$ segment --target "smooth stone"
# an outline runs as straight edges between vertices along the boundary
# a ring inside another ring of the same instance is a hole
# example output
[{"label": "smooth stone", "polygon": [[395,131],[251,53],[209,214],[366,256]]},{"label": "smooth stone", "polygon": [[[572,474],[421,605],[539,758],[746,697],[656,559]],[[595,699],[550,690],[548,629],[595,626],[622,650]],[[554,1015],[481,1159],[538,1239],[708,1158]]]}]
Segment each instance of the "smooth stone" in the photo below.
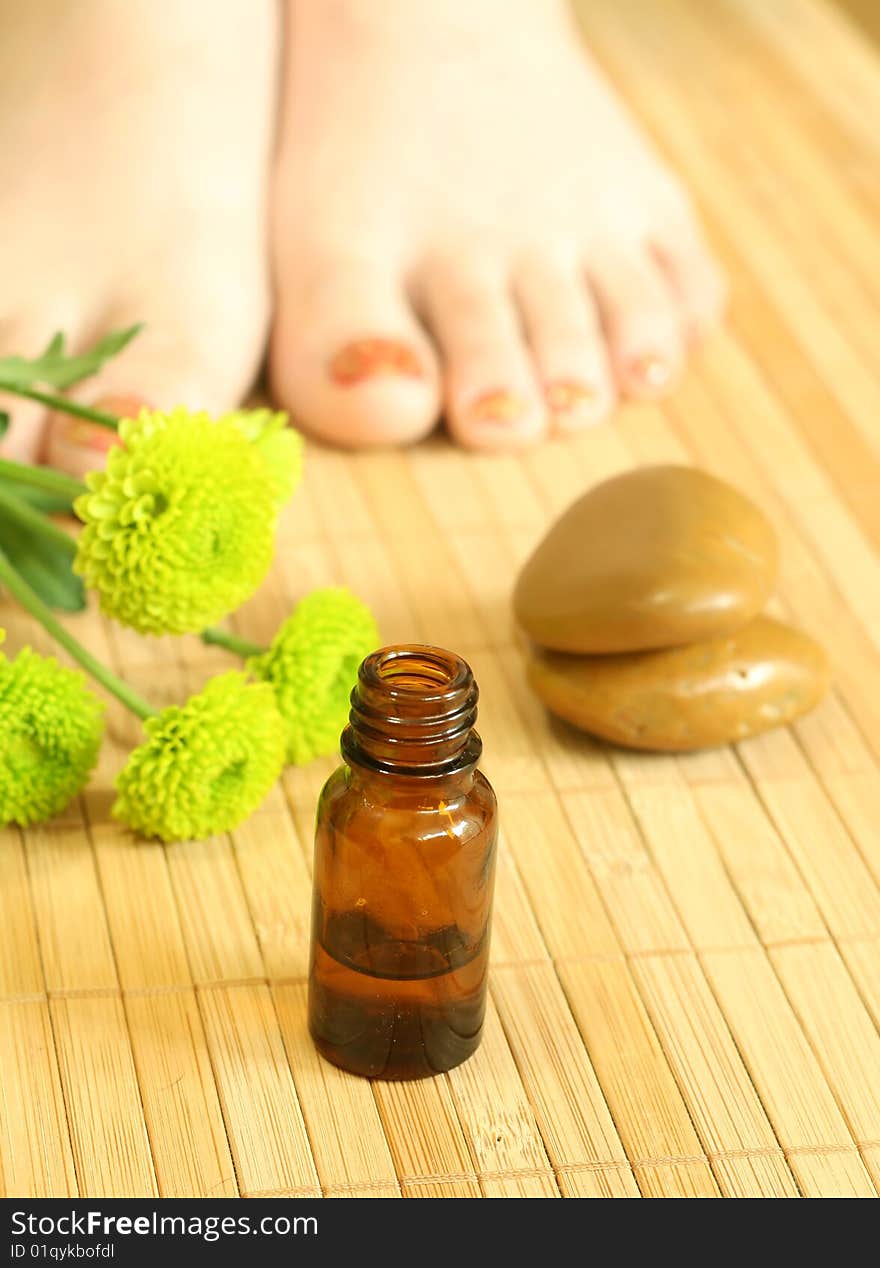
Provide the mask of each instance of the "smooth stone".
[{"label": "smooth stone", "polygon": [[693,643],[743,626],[760,611],[776,580],[778,553],[774,531],[761,511],[733,487],[705,472],[684,466],[651,466],[629,472],[600,484],[576,501],[551,528],[521,571],[514,594],[515,617],[537,644],[564,652],[614,653]]},{"label": "smooth stone", "polygon": [[813,708],[827,689],[831,670],[824,650],[807,635],[763,615],[735,633],[683,647],[609,656],[577,656],[536,650],[526,672],[532,688],[551,712],[588,732],[625,747],[665,751],[685,751],[737,741],[789,722]]}]

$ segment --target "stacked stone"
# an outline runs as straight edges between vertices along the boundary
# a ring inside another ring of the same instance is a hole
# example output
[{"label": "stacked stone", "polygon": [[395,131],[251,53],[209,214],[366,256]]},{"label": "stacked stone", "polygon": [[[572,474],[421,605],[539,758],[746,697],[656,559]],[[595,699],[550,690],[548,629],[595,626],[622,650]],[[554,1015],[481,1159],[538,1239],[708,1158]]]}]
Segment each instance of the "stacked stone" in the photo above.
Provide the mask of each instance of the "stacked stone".
[{"label": "stacked stone", "polygon": [[549,531],[522,570],[513,598],[517,619],[534,644],[528,663],[528,681],[549,710],[584,730],[629,748],[684,751],[736,741],[790,721],[812,708],[828,688],[829,668],[824,650],[806,634],[760,613],[776,582],[779,552],[774,531],[759,508],[728,484],[700,470],[675,465],[641,468],[602,483],[572,505]]}]

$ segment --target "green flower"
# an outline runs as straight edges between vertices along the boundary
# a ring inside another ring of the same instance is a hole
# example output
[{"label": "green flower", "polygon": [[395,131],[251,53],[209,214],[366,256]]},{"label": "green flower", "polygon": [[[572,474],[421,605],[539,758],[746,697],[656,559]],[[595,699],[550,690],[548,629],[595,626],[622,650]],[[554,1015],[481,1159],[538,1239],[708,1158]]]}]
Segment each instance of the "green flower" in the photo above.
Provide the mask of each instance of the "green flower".
[{"label": "green flower", "polygon": [[54,658],[44,658],[25,647],[12,662],[0,653],[0,827],[12,823],[24,826],[48,820],[61,811],[83,787],[96,763],[101,741],[103,704],[84,686],[83,675],[60,665]]},{"label": "green flower", "polygon": [[284,762],[285,728],[272,692],[266,685],[249,683],[244,673],[230,672],[214,678],[183,706],[171,706],[145,722],[146,742],[132,752],[117,781],[118,797],[112,812],[119,820],[146,836],[172,841],[206,837],[233,829],[260,804],[280,774]]},{"label": "green flower", "polygon": [[289,426],[287,413],[265,409],[234,411],[224,415],[217,422],[232,422],[261,453],[273,480],[278,508],[282,508],[291,498],[301,480],[303,464],[303,441],[301,435]]},{"label": "green flower", "polygon": [[359,664],[380,642],[374,618],[368,608],[344,587],[316,590],[303,599],[279,630],[268,651],[247,660],[250,671],[273,686],[287,729],[287,759],[298,765],[334,751],[347,718],[350,692],[356,681]]},{"label": "green flower", "polygon": [[258,447],[247,440],[240,423],[178,408],[168,413],[144,410],[136,420],[126,419],[119,424],[120,444],[110,449],[105,472],[89,474],[86,481],[89,491],[76,500],[75,510],[86,526],[80,538],[74,568],[99,595],[103,612],[145,634],[180,634],[199,631],[241,605],[263,580],[272,559],[277,512],[278,485]]}]

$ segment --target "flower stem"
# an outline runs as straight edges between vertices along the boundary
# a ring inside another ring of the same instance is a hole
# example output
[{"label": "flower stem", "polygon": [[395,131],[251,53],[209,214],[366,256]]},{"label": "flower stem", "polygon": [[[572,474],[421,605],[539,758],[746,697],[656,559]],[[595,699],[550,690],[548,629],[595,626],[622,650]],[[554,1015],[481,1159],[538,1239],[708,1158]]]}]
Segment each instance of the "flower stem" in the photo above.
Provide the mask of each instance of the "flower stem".
[{"label": "flower stem", "polygon": [[216,627],[210,627],[201,633],[200,638],[205,644],[219,646],[243,658],[259,655],[265,651],[263,647],[239,637],[232,633]]},{"label": "flower stem", "polygon": [[0,387],[5,393],[36,401],[54,410],[68,413],[81,418],[87,419],[99,425],[115,431],[119,420],[116,416],[81,404],[66,397],[43,392],[34,388],[0,383]]},{"label": "flower stem", "polygon": [[157,713],[148,703],[82,646],[60,623],[46,605],[14,568],[4,552],[0,549],[0,582],[70,655],[89,674],[126,707],[144,721]]},{"label": "flower stem", "polygon": [[75,539],[47,516],[32,507],[17,497],[0,489],[0,509],[15,519],[30,532],[52,540],[71,556],[76,553],[77,544]]},{"label": "flower stem", "polygon": [[72,500],[87,491],[85,485],[72,477],[51,469],[23,464],[0,458],[0,475],[11,481],[34,488]]}]

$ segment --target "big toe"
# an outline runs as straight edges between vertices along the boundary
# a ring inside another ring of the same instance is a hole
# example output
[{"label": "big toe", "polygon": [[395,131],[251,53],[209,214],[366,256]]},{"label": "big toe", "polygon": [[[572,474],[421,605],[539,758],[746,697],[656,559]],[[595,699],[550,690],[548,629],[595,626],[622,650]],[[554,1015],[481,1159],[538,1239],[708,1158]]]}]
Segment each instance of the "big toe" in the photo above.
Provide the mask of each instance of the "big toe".
[{"label": "big toe", "polygon": [[352,447],[400,444],[414,441],[429,433],[439,418],[438,372],[433,350],[411,307],[401,280],[395,278],[395,269],[340,257],[284,269],[278,314],[270,345],[269,373],[274,396],[305,430],[331,443]]},{"label": "big toe", "polygon": [[[253,374],[253,359],[230,354],[227,358],[189,326],[181,327],[165,317],[147,322],[143,331],[95,376],[80,384],[68,394],[76,402],[96,408],[117,418],[136,415],[142,407],[169,409],[179,405],[216,414],[235,407],[248,387]],[[67,413],[51,415],[44,438],[44,457],[50,464],[78,477],[103,466],[106,453],[115,442],[116,431]],[[133,323],[114,316],[113,328]],[[131,311],[144,313],[144,305]]]},{"label": "big toe", "polygon": [[[12,394],[0,393],[0,411],[4,416],[4,426],[0,435],[0,456],[19,462],[33,463],[39,458],[47,417],[45,405]],[[0,320],[0,359],[11,357],[35,358],[58,330],[65,329],[73,333],[69,313],[65,324],[65,316],[60,313],[51,313],[44,319]]]}]

